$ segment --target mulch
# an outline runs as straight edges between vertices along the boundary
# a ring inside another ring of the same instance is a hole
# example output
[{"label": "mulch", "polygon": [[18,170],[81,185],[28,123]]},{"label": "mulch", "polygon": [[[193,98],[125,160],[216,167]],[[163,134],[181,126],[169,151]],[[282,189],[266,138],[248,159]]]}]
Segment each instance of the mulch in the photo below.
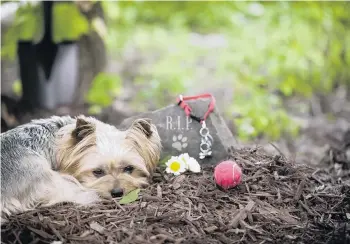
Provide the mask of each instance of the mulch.
[{"label": "mulch", "polygon": [[96,244],[115,243],[170,243],[209,244],[222,243],[226,244],[237,243],[350,243],[350,185],[333,179],[325,170],[315,169],[288,161],[282,156],[270,156],[256,148],[250,149],[229,150],[229,158],[234,160],[243,168],[244,178],[240,185],[227,191],[219,189],[213,181],[213,166],[206,166],[200,174],[187,173],[176,177],[165,174],[159,168],[153,178],[153,185],[142,191],[137,201],[126,205],[121,205],[116,201],[106,201],[90,207],[78,207],[71,204],[63,204],[47,208],[43,208],[13,216],[6,225],[2,225],[2,243],[92,243]]}]

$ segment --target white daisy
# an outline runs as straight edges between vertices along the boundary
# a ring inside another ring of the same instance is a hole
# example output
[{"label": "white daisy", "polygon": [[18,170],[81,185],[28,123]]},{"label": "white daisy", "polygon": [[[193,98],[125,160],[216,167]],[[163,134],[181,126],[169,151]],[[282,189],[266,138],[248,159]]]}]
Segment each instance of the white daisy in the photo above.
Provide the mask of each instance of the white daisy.
[{"label": "white daisy", "polygon": [[192,172],[197,173],[201,171],[201,169],[200,165],[196,159],[192,157],[189,156],[188,153],[184,153],[179,156],[180,159],[185,162],[187,170],[191,171]]},{"label": "white daisy", "polygon": [[178,157],[176,157],[172,156],[166,163],[167,169],[166,167],[166,172],[169,173],[173,173],[174,175],[178,175],[186,171],[187,169],[185,162]]}]

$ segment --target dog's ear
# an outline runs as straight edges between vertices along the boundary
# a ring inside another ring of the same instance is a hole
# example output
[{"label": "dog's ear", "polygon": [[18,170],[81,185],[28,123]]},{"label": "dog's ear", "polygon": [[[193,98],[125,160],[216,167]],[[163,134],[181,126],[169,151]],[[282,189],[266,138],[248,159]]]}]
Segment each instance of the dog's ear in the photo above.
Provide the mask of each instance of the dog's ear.
[{"label": "dog's ear", "polygon": [[151,119],[146,118],[144,119],[138,119],[134,121],[131,127],[136,128],[137,128],[141,129],[144,134],[147,138],[151,137],[153,132],[152,129],[151,123]]},{"label": "dog's ear", "polygon": [[78,117],[76,121],[76,126],[75,128],[72,132],[72,136],[75,140],[77,143],[81,141],[88,136],[94,133],[95,131],[95,125],[85,119],[84,117]]}]

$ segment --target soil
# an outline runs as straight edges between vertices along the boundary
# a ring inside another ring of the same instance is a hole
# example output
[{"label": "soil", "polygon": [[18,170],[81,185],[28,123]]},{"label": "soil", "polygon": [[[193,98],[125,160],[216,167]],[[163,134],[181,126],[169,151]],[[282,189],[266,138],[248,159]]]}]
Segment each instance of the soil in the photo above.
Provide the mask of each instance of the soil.
[{"label": "soil", "polygon": [[14,216],[1,228],[2,243],[141,243],[211,243],[350,243],[350,184],[334,180],[329,172],[289,161],[282,156],[270,156],[258,148],[230,149],[227,157],[234,160],[242,167],[244,176],[240,185],[226,191],[218,188],[213,179],[213,166],[206,166],[200,174],[188,173],[176,177],[164,173],[164,169],[158,168],[153,178],[153,185],[142,191],[135,202],[125,205],[120,205],[117,199],[103,202],[87,208],[66,204],[59,205],[49,208],[42,208]]}]

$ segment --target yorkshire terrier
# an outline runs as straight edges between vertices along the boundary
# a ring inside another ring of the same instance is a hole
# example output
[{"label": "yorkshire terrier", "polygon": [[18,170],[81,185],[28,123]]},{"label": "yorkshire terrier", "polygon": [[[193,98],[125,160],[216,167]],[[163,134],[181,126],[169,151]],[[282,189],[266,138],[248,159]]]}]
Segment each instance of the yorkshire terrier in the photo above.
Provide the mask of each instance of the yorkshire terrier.
[{"label": "yorkshire terrier", "polygon": [[111,198],[120,197],[134,189],[147,187],[150,178],[160,158],[161,146],[161,140],[154,124],[149,119],[137,119],[127,130],[122,131],[113,126],[104,123],[92,117],[79,116],[75,118],[67,116],[60,117],[54,116],[46,119],[34,120],[27,124],[22,125],[1,134],[1,211],[2,219],[11,214],[22,212],[32,209],[39,205],[48,206],[64,202],[69,202],[86,205],[96,202],[103,198]]}]

